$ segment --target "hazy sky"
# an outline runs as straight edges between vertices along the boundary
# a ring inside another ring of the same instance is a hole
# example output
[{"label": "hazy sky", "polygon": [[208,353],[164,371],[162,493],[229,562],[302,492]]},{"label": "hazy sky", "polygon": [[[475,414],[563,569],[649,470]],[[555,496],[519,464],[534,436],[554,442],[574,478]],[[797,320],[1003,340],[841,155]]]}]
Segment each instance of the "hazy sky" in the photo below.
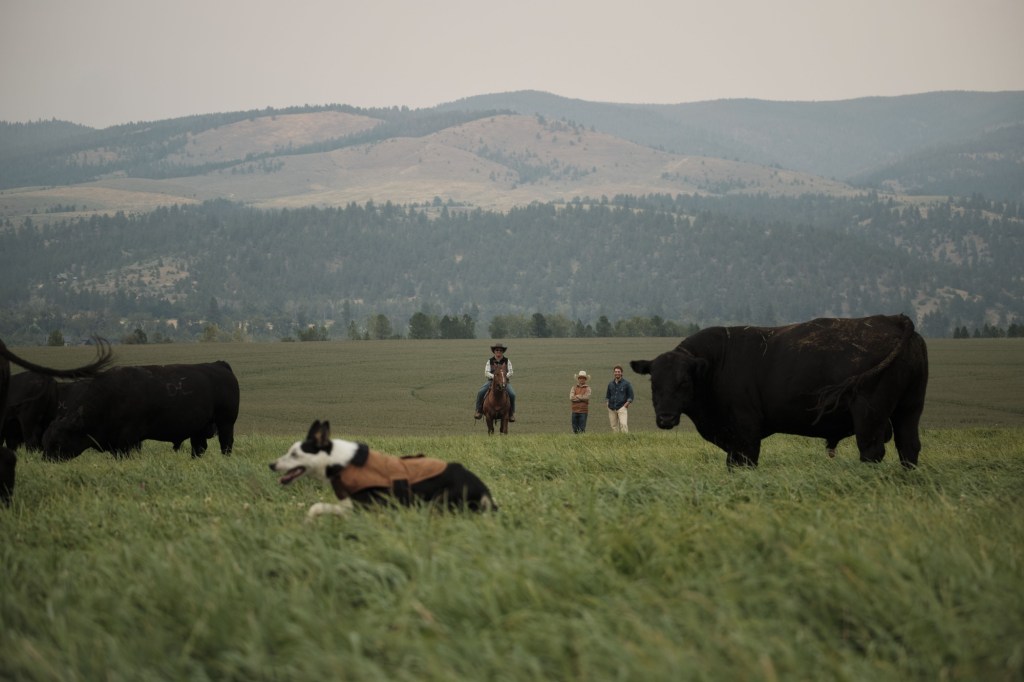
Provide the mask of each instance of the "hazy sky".
[{"label": "hazy sky", "polygon": [[888,96],[940,90],[1024,90],[1024,0],[511,0],[0,0],[0,120],[17,121],[57,118],[98,127],[202,113],[309,104],[427,107],[473,95],[533,88],[590,101],[668,103],[744,97],[780,100],[832,100],[877,95]]}]

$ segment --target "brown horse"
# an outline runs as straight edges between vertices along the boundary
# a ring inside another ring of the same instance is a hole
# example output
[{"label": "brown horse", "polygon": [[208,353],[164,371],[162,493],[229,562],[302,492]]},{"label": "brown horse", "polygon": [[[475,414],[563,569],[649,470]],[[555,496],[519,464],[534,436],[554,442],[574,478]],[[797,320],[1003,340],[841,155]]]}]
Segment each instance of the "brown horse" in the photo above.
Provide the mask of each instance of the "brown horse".
[{"label": "brown horse", "polygon": [[511,414],[511,401],[506,389],[507,381],[504,367],[499,365],[494,368],[492,381],[483,403],[483,411],[489,435],[494,434],[494,421],[500,420],[500,434],[507,434],[509,421]]}]

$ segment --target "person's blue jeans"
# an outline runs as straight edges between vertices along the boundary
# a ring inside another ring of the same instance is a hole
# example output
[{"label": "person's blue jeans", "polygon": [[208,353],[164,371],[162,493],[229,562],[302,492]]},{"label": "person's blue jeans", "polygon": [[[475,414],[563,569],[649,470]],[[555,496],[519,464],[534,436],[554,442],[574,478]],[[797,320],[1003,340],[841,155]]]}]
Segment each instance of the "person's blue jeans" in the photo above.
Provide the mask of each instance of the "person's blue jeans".
[{"label": "person's blue jeans", "polygon": [[[491,385],[491,381],[486,381],[478,392],[476,399],[476,412],[482,412],[483,401],[487,392]],[[510,382],[505,385],[510,398],[510,409],[512,414],[515,414],[516,410],[516,395]]]},{"label": "person's blue jeans", "polygon": [[588,413],[573,413],[571,413],[572,418],[571,420],[573,434],[584,433],[586,428]]}]

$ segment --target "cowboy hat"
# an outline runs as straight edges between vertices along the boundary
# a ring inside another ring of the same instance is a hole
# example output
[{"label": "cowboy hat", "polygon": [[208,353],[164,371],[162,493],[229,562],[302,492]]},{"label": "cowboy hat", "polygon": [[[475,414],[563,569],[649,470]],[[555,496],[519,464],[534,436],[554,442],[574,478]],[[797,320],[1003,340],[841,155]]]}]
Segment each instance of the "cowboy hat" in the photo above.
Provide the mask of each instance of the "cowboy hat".
[{"label": "cowboy hat", "polygon": [[588,374],[587,374],[585,370],[581,370],[577,373],[576,378],[583,377],[587,378],[588,379],[590,378]]},{"label": "cowboy hat", "polygon": [[506,346],[502,343],[498,342],[500,343],[496,343],[490,347],[491,351],[493,352],[499,349],[503,351],[501,352],[507,351],[507,346]]}]

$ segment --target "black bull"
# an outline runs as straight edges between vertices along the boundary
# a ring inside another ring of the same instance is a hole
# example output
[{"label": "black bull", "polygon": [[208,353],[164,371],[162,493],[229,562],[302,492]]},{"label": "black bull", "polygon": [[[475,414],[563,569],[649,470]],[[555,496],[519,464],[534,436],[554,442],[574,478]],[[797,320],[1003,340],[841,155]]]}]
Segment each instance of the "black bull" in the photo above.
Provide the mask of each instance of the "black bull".
[{"label": "black bull", "polygon": [[705,329],[683,340],[675,349],[650,360],[634,360],[629,364],[636,373],[651,375],[652,396],[658,427],[669,430],[678,424],[682,413],[690,417],[700,435],[726,452],[728,466],[758,464],[761,440],[775,432],[823,438],[831,444],[855,434],[862,462],[879,462],[884,456],[886,439],[892,434],[902,465],[916,467],[921,446],[918,430],[926,392],[928,369],[926,344],[907,316],[877,316],[859,319],[823,318],[782,327],[718,327]]},{"label": "black bull", "polygon": [[[66,378],[78,378],[91,376],[109,365],[112,360],[112,355],[109,345],[101,339],[96,339],[97,347],[96,359],[90,364],[71,369],[61,370],[36,365],[21,358],[9,350],[4,343],[0,340],[0,426],[6,422],[6,408],[11,377],[10,372],[10,363],[14,363],[22,367],[38,374]],[[8,504],[13,493],[17,460],[14,451],[0,444],[0,502]]]},{"label": "black bull", "polygon": [[24,445],[27,450],[41,450],[42,436],[49,423],[57,416],[59,405],[60,384],[52,377],[31,372],[23,372],[10,377],[6,417],[0,429],[0,443],[13,450]]},{"label": "black bull", "polygon": [[192,457],[201,456],[207,447],[207,439],[216,431],[222,454],[229,454],[233,446],[233,433],[239,407],[239,385],[228,363],[218,360],[212,363],[118,367],[77,385],[63,415],[50,424],[43,437],[44,457],[48,459],[69,459],[79,455],[88,447],[122,456],[141,447],[143,440],[159,440],[178,444],[190,439]]}]

